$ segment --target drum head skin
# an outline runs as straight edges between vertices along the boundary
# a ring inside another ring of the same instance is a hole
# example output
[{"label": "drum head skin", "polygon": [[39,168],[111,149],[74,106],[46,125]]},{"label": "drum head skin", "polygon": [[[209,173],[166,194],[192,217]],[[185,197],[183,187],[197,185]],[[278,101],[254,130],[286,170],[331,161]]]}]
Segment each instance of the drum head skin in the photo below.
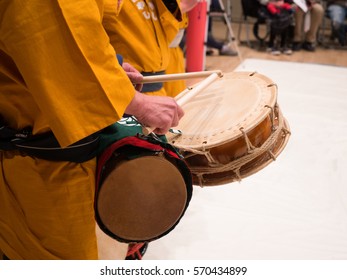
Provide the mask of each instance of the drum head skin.
[{"label": "drum head skin", "polygon": [[175,225],[182,215],[186,207],[187,199],[187,192],[185,180],[175,165],[163,157],[159,156],[144,156],[138,158],[117,162],[104,180],[98,194],[97,211],[100,219],[107,230],[113,233],[117,239],[127,242],[135,242],[146,241],[155,239],[169,231]]},{"label": "drum head skin", "polygon": [[170,143],[178,148],[183,155],[193,175],[194,184],[202,186],[213,186],[238,181],[262,169],[275,159],[278,154],[282,152],[289,138],[289,125],[283,117],[277,102],[277,87],[272,80],[262,74],[247,72],[225,73],[223,77],[208,86],[182,106],[185,114],[176,128],[181,134],[167,133],[167,138]]},{"label": "drum head skin", "polygon": [[178,126],[174,128],[182,131],[182,135],[178,137],[170,133],[167,135],[168,141],[173,143],[177,148],[183,148],[187,147],[200,149],[203,145],[206,148],[215,147],[224,143],[232,141],[241,136],[240,128],[243,127],[246,132],[254,128],[269,114],[269,110],[266,106],[274,107],[277,97],[277,88],[270,79],[257,73],[239,72],[233,72],[229,73],[225,73],[223,77],[213,83],[182,107],[185,113]]}]

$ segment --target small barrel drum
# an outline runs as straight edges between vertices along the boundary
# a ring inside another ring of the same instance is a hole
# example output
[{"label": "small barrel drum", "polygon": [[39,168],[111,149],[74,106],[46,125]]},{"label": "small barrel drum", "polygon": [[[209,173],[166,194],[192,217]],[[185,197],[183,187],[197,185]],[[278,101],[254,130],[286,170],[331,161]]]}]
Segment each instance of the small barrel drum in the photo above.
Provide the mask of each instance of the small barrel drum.
[{"label": "small barrel drum", "polygon": [[111,136],[116,135],[119,139],[104,149],[98,159],[95,204],[96,220],[101,230],[109,236],[121,242],[129,243],[151,241],[163,236],[172,230],[177,225],[187,208],[192,195],[192,183],[190,171],[178,152],[169,144],[157,137],[151,136],[145,136],[137,133],[142,130],[140,125],[133,122],[126,125],[124,119],[113,126],[114,131],[107,134]]},{"label": "small barrel drum", "polygon": [[184,158],[193,175],[193,183],[202,186],[214,186],[238,181],[262,169],[274,160],[282,152],[288,141],[290,133],[289,124],[283,116],[277,101],[277,87],[272,80],[265,76],[257,73],[243,72],[225,73],[223,77],[216,81],[200,92],[186,103],[182,105],[185,113],[174,133],[167,133],[168,142],[177,147]]}]

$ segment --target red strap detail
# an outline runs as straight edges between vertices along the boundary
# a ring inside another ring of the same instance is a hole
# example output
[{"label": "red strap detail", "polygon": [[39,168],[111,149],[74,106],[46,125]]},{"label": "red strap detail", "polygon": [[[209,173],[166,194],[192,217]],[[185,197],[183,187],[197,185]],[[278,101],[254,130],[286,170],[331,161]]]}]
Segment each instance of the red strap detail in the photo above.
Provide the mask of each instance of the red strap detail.
[{"label": "red strap detail", "polygon": [[[132,256],[135,258],[138,257],[136,258],[140,260],[141,260],[143,256],[141,255],[140,250],[145,244],[146,243],[136,243],[134,244],[129,244],[128,248],[127,257]],[[136,254],[136,257],[135,256]]]}]

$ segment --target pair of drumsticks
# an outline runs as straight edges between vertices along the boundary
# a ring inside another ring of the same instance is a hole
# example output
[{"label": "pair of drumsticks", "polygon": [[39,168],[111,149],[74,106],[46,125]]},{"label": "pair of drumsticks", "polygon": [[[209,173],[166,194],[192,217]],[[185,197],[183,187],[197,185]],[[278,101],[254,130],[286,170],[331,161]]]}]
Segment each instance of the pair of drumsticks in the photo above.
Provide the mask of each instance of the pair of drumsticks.
[{"label": "pair of drumsticks", "polygon": [[[175,99],[178,105],[182,106],[187,103],[194,97],[216,80],[223,77],[222,71],[218,70],[213,70],[209,71],[205,71],[184,73],[172,74],[160,75],[148,76],[144,77],[142,83],[148,83],[165,82],[177,80],[181,80],[197,78],[206,78],[193,88],[188,87],[188,88],[176,96]],[[148,127],[144,127],[142,132],[146,135],[150,134],[155,128]]]}]

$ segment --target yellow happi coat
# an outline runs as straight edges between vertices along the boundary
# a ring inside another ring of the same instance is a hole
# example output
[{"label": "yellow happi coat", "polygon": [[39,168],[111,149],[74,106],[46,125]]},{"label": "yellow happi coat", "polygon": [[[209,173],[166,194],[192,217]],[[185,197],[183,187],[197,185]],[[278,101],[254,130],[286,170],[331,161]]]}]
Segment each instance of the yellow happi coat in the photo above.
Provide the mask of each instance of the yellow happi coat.
[{"label": "yellow happi coat", "polygon": [[[180,10],[178,5],[177,11],[173,14],[168,10],[161,0],[124,0],[122,8],[118,16],[103,22],[108,27],[111,43],[117,52],[123,56],[125,62],[129,62],[139,71],[152,73],[154,72],[165,71],[169,63],[170,54],[169,51],[169,44],[175,37],[179,29],[179,25],[181,18]],[[147,94],[158,95],[166,95],[164,87],[160,90],[155,92],[147,92]]]},{"label": "yellow happi coat", "polygon": [[[4,0],[0,3],[0,113],[12,128],[19,129],[29,126],[33,127],[33,133],[36,134],[52,130],[61,145],[65,147],[117,121],[123,114],[126,107],[133,97],[134,89],[128,78],[118,63],[106,32],[102,24],[102,20],[109,17],[115,17],[119,10],[118,1],[108,0],[31,0],[26,1]],[[81,164],[66,162],[53,162],[30,157],[15,151],[0,152],[0,249],[11,259],[98,259],[93,208],[96,159]]]}]

